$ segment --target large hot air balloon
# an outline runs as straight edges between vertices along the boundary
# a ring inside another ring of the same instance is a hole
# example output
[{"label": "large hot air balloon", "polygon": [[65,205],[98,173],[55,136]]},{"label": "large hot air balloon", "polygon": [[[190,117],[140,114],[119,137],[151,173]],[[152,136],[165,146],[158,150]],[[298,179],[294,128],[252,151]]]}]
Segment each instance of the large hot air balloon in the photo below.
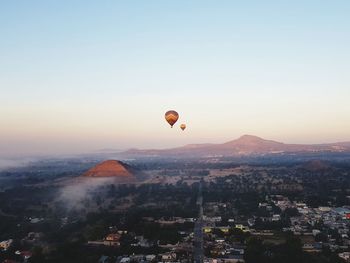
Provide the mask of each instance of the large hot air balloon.
[{"label": "large hot air balloon", "polygon": [[180,127],[183,131],[186,129],[186,124],[181,124]]},{"label": "large hot air balloon", "polygon": [[165,112],[165,118],[167,122],[171,125],[172,128],[173,126],[177,121],[179,117],[179,115],[176,111],[172,110]]}]

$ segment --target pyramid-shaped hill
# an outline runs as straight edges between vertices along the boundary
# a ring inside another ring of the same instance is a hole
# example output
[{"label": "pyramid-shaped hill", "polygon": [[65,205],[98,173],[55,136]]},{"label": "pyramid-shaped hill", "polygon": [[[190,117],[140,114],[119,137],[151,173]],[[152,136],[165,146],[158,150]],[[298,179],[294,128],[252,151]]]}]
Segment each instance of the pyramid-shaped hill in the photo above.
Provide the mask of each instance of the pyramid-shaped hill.
[{"label": "pyramid-shaped hill", "polygon": [[96,165],[83,174],[83,176],[88,177],[113,177],[124,180],[129,181],[133,181],[136,179],[132,168],[128,165],[120,161],[114,160],[108,160],[100,163]]}]

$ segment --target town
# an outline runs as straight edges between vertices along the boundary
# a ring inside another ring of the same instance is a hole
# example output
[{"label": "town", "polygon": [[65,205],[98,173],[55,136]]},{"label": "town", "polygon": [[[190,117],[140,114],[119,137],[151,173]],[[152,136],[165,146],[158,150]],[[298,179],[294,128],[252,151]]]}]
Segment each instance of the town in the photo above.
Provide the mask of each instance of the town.
[{"label": "town", "polygon": [[[97,161],[50,161],[33,163],[27,167],[14,168],[1,172],[1,177],[11,181],[0,193],[1,200],[0,209],[0,256],[1,262],[75,262],[116,263],[139,262],[205,262],[209,263],[232,262],[349,262],[350,254],[349,228],[350,224],[350,171],[347,164],[318,161],[308,161],[298,164],[254,165],[209,161],[187,164],[176,161],[177,165],[150,161],[131,164],[136,167],[142,167],[146,179],[140,183],[115,183],[109,182],[87,184],[73,181],[82,178],[71,175],[82,173]],[[45,167],[50,167],[51,174]]]}]

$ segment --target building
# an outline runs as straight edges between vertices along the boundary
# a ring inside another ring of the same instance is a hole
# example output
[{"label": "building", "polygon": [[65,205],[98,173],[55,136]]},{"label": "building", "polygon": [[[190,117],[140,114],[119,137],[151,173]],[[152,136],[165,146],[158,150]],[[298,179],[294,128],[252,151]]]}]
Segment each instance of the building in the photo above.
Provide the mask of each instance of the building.
[{"label": "building", "polygon": [[176,260],[176,253],[170,252],[171,253],[166,253],[161,256],[162,261],[168,262]]},{"label": "building", "polygon": [[344,253],[339,253],[338,256],[343,259],[347,262],[350,262],[350,252],[342,252]]},{"label": "building", "polygon": [[119,246],[120,244],[120,239],[121,235],[117,233],[113,233],[115,234],[110,234],[105,238],[104,242],[103,242],[105,246]]},{"label": "building", "polygon": [[13,241],[14,240],[10,239],[8,240],[7,240],[0,242],[0,249],[5,250],[9,249],[13,242]]}]

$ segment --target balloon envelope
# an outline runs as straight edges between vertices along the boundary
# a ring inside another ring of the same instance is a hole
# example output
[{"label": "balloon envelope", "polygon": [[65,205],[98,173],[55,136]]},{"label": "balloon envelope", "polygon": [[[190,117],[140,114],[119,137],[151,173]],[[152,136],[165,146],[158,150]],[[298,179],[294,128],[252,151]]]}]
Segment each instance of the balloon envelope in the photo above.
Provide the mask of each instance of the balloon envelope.
[{"label": "balloon envelope", "polygon": [[183,131],[184,130],[186,129],[186,124],[181,124],[180,127]]},{"label": "balloon envelope", "polygon": [[165,112],[165,118],[167,122],[171,125],[172,128],[173,126],[177,121],[179,117],[179,115],[176,111],[172,110]]}]

